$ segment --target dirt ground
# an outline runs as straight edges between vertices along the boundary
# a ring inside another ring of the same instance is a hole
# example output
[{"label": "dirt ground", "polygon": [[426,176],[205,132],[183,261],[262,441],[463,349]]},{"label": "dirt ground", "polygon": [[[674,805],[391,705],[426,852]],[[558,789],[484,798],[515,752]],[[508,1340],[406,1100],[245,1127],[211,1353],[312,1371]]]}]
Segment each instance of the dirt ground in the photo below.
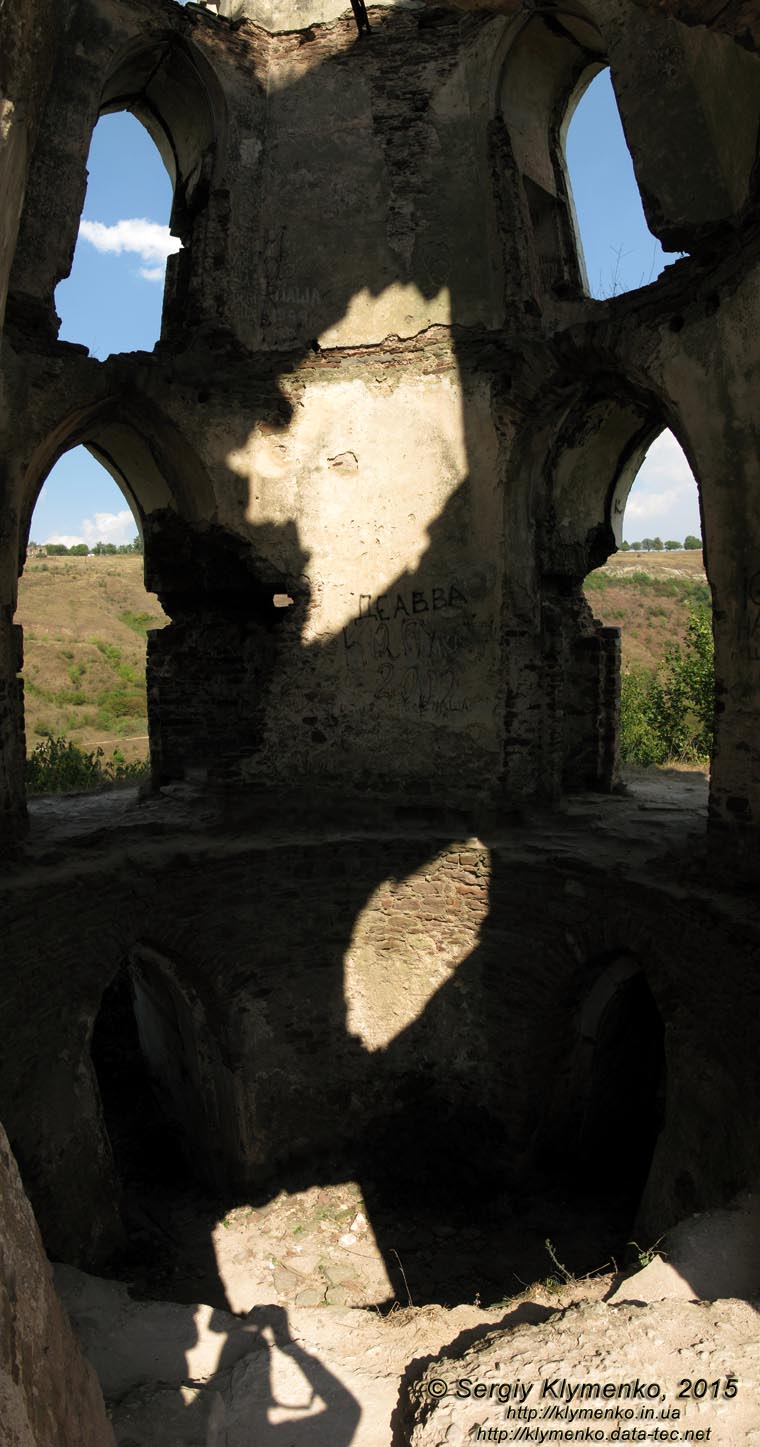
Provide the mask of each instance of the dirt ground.
[{"label": "dirt ground", "polygon": [[618,552],[612,555],[604,567],[611,571],[625,572],[646,571],[656,577],[665,576],[683,576],[697,582],[705,580],[703,553],[699,550],[680,550],[669,552],[647,552],[639,551]]},{"label": "dirt ground", "polygon": [[598,1300],[609,1288],[609,1279],[573,1284],[554,1296],[538,1289],[489,1312],[478,1306],[406,1308],[385,1313],[336,1307],[288,1307],[264,1303],[240,1318],[204,1305],[133,1301],[125,1287],[64,1267],[56,1269],[56,1282],[86,1354],[98,1372],[119,1447],[350,1447],[395,1447],[408,1441],[403,1422],[408,1384],[443,1350],[454,1354],[498,1329],[545,1321],[577,1302]]},{"label": "dirt ground", "polygon": [[550,1296],[561,1291],[566,1275],[600,1274],[632,1262],[636,1254],[626,1243],[630,1224],[620,1205],[573,1199],[558,1189],[512,1201],[470,1202],[453,1221],[436,1210],[435,1204],[405,1203],[404,1212],[371,1220],[357,1183],[347,1182],[290,1193],[284,1190],[262,1205],[243,1203],[223,1212],[219,1204],[188,1187],[183,1191],[131,1185],[124,1205],[131,1239],[127,1254],[113,1264],[113,1275],[129,1282],[134,1298],[208,1303],[213,1307],[240,1315],[259,1305],[371,1307],[382,1312],[431,1304],[501,1306],[537,1281]]}]

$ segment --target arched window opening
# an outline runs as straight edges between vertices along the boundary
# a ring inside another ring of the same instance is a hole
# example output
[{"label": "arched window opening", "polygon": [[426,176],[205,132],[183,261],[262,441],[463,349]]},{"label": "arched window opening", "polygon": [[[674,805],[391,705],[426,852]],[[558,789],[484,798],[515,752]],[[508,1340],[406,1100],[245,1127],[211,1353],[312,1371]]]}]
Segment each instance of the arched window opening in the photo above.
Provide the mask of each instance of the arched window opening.
[{"label": "arched window opening", "polygon": [[500,107],[511,150],[511,159],[525,199],[521,217],[516,217],[516,224],[527,227],[532,268],[538,288],[555,297],[576,296],[583,288],[582,260],[578,253],[563,147],[564,122],[570,99],[577,92],[583,77],[587,81],[604,63],[604,42],[590,18],[574,7],[572,14],[558,11],[550,16],[533,16],[525,23],[510,48],[500,79]]},{"label": "arched window opening", "polygon": [[696,555],[691,560],[695,568],[701,565],[701,530],[699,492],[696,480],[684,452],[673,433],[667,428],[649,446],[635,472],[632,483],[625,480],[617,487],[613,510],[618,545],[622,552],[671,553],[674,567],[684,561],[674,555],[684,552]]},{"label": "arched window opening", "polygon": [[128,45],[106,78],[89,157],[90,178],[71,277],[57,287],[56,302],[63,315],[62,339],[87,343],[93,354],[101,359],[115,351],[151,349],[160,335],[187,328],[196,320],[190,302],[192,287],[191,251],[196,220],[209,203],[218,146],[224,146],[224,102],[215,77],[199,53],[172,35]]},{"label": "arched window opening", "polygon": [[654,282],[664,267],[681,253],[667,253],[648,229],[608,67],[598,73],[588,72],[583,76],[568,106],[563,128],[570,206],[575,224],[578,251],[589,295],[602,300]]},{"label": "arched window opening", "polygon": [[52,468],[38,496],[31,523],[26,566],[19,585],[17,620],[24,629],[24,686],[29,792],[84,788],[147,771],[148,732],[145,670],[147,630],[161,628],[168,621],[155,596],[146,591],[143,578],[143,544],[136,506],[115,468],[109,473],[83,445],[66,452]]},{"label": "arched window opening", "polygon": [[167,259],[180,250],[181,240],[170,231],[175,166],[172,151],[165,143],[159,148],[145,127],[129,114],[103,115],[93,134],[88,163],[89,181],[71,273],[56,289],[56,305],[61,317],[60,339],[85,344],[92,355],[102,360],[114,352],[151,350],[160,336]]},{"label": "arched window opening", "polygon": [[704,568],[698,487],[688,462],[675,436],[666,429],[647,447],[634,448],[621,468],[612,492],[609,517],[619,547],[604,566],[586,576],[584,592],[598,621],[621,630],[620,754],[623,766],[688,765],[700,769],[708,768],[713,736],[714,684],[711,595]]}]

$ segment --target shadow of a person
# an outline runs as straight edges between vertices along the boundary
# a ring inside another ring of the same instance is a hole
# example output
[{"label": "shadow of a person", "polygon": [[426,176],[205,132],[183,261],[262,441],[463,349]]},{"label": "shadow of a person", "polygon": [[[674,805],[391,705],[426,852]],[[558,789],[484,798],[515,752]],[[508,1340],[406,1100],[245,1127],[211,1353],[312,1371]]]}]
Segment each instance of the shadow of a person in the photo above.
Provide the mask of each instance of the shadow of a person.
[{"label": "shadow of a person", "polygon": [[[349,1447],[362,1413],[356,1398],[318,1358],[304,1349],[291,1334],[287,1310],[279,1305],[255,1306],[241,1321],[239,1330],[229,1333],[229,1320],[214,1312],[207,1329],[225,1334],[215,1374],[205,1383],[201,1422],[206,1433],[203,1447],[289,1447]],[[241,1355],[241,1335],[249,1344]]]}]

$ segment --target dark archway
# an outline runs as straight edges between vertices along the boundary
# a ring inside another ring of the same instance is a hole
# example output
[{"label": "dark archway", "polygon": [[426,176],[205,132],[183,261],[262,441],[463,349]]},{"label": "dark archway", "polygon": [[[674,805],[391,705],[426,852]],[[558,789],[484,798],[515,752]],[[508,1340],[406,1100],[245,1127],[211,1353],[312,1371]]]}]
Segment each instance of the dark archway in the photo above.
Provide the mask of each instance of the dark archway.
[{"label": "dark archway", "polygon": [[585,1202],[605,1219],[612,1233],[630,1231],[648,1180],[656,1143],[665,1120],[666,1064],[663,1021],[644,972],[635,958],[621,954],[604,966],[580,1002],[569,1025],[564,1062],[559,1065],[551,1106],[541,1135],[539,1157],[544,1171],[550,1160],[552,1175],[577,1206]]},{"label": "dark archway", "polygon": [[664,1026],[644,973],[630,962],[621,962],[608,968],[588,997],[581,1017],[580,1064],[577,1139],[577,1167],[583,1181],[634,1214],[646,1185],[656,1142],[664,1121],[665,1093]]},{"label": "dark archway", "polygon": [[[173,1143],[168,1152],[174,1162],[184,1161],[183,1175],[213,1189],[224,1186],[234,1169],[227,1146],[235,1137],[235,1107],[218,1043],[211,1032],[202,1002],[189,984],[181,982],[173,964],[146,946],[134,951],[105,992],[93,1031],[93,1057],[100,1080],[106,1071],[104,1100],[112,1100],[117,1136],[126,1142],[128,1163],[133,1163],[129,1141],[141,1139],[146,1125],[142,1110],[148,1094],[153,1101],[159,1139],[169,1132]],[[123,1089],[118,1063],[122,1047],[125,1052],[124,1077],[135,1079],[135,1101]],[[163,1166],[151,1156],[145,1160],[152,1174],[161,1177]]]},{"label": "dark archway", "polygon": [[[169,1186],[191,1179],[182,1133],[177,1130],[168,1099],[145,1046],[144,1039],[146,1012],[143,1008],[142,1027],[138,1010],[137,983],[132,971],[124,964],[104,992],[91,1036],[91,1054],[100,1093],[105,1123],[122,1192],[127,1196],[134,1187]],[[165,1015],[165,1028],[170,1034],[174,1025],[176,1047],[176,1026],[169,1011]],[[182,1054],[178,1049],[176,1068],[182,1070]]]},{"label": "dark archway", "polygon": [[211,1239],[212,1226],[233,1199],[231,1182],[235,1175],[234,1149],[239,1137],[236,1085],[223,1060],[199,998],[187,983],[180,983],[172,963],[145,946],[133,951],[104,991],[91,1033],[90,1052],[107,1135],[112,1151],[127,1249],[126,1259],[111,1262],[117,1273],[127,1265],[139,1290],[152,1297],[194,1301],[201,1299],[226,1309],[228,1305],[219,1277]]}]

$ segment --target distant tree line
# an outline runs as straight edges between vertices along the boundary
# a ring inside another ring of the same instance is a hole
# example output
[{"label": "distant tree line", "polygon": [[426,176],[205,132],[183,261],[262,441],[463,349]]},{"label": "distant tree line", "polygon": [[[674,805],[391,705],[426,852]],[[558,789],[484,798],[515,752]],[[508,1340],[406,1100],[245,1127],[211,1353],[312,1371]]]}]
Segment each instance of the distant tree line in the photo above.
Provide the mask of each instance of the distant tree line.
[{"label": "distant tree line", "polygon": [[621,544],[621,551],[649,551],[702,550],[702,540],[694,535],[687,535],[683,543],[672,539],[664,542],[659,537],[651,538],[645,538],[640,541],[629,542],[625,541]]},{"label": "distant tree line", "polygon": [[[130,554],[143,554],[143,542],[141,537],[137,536],[131,543],[116,545],[112,543],[97,542],[91,548],[85,543],[80,543],[69,546],[59,543],[48,543],[41,545],[48,556],[56,556],[119,555]],[[36,542],[30,541],[29,548],[36,549],[40,547]]]}]

